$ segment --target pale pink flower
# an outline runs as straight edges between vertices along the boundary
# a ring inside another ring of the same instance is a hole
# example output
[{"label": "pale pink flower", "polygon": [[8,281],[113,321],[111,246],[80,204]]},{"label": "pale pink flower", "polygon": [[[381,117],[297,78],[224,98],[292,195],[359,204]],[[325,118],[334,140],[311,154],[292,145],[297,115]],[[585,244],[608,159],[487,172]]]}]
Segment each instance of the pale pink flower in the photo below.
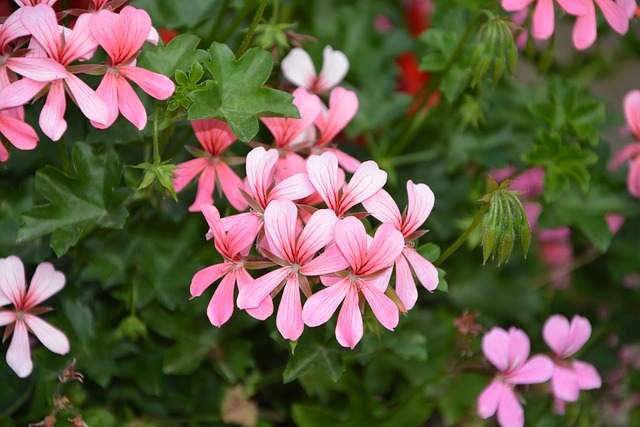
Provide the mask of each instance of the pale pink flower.
[{"label": "pale pink flower", "polygon": [[[93,121],[103,123],[107,116],[107,110],[104,102],[93,90],[71,72],[64,70],[63,77],[55,76],[40,79],[24,78],[3,88],[0,108],[12,107],[23,105],[32,99],[50,84],[45,104],[40,115],[39,122],[42,131],[53,140],[59,140],[68,126],[63,116],[66,109],[65,91],[67,91],[86,117]],[[77,59],[84,59],[94,51],[97,44],[89,32],[89,15],[81,15],[77,21],[73,31],[65,31],[58,26],[55,13],[49,5],[43,3],[36,6],[26,8],[21,11],[21,22],[45,53],[64,68]]]},{"label": "pale pink flower", "polygon": [[[208,318],[213,325],[218,327],[227,322],[233,313],[234,305],[234,291],[236,282],[239,290],[240,290],[253,280],[245,268],[245,258],[256,237],[255,231],[258,227],[258,218],[254,216],[247,217],[243,223],[238,223],[225,232],[218,210],[213,205],[202,205],[201,210],[210,228],[207,238],[213,237],[215,248],[225,261],[205,268],[195,274],[190,285],[190,290],[192,297],[198,297],[213,283],[222,277],[222,280],[213,295],[207,309]],[[268,299],[257,304],[255,308],[247,310],[250,315],[260,320],[264,320],[272,314],[273,310],[272,300]]]},{"label": "pale pink flower", "polygon": [[485,357],[498,369],[499,373],[481,393],[478,398],[477,407],[479,416],[484,419],[489,418],[497,412],[497,420],[501,427],[524,427],[524,411],[517,397],[514,389],[516,385],[541,383],[550,379],[553,371],[553,363],[548,357],[541,355],[535,355],[529,359],[530,343],[526,334],[522,330],[512,327],[507,331],[494,326],[483,338],[482,347]]},{"label": "pale pink flower", "polygon": [[3,337],[7,338],[13,331],[13,336],[6,355],[7,363],[16,374],[22,378],[27,377],[32,372],[33,366],[28,335],[29,331],[35,335],[45,347],[58,354],[66,354],[69,350],[69,342],[64,333],[37,317],[51,309],[36,306],[61,290],[65,284],[65,276],[60,272],[56,271],[50,263],[39,263],[27,292],[24,267],[20,259],[14,256],[0,259],[0,307],[12,303],[14,309],[0,308],[0,326],[8,326]]},{"label": "pale pink flower", "polygon": [[[534,38],[541,40],[546,40],[554,33],[554,0],[502,0],[502,6],[506,11],[515,12],[528,8],[530,4],[536,1],[536,4],[533,16],[533,29],[532,33]],[[574,15],[579,15],[587,13],[587,6],[584,0],[557,0],[558,4],[568,13]]]},{"label": "pale pink flower", "polygon": [[387,179],[387,173],[379,169],[377,163],[373,161],[368,161],[361,164],[352,177],[349,183],[345,185],[343,175],[339,173],[337,156],[330,152],[326,152],[319,156],[310,156],[307,160],[307,170],[309,180],[329,209],[333,210],[338,217],[342,217],[350,208],[372,196],[383,187]]},{"label": "pale pink flower", "polygon": [[[616,170],[624,161],[629,160],[629,171],[627,181],[628,192],[635,197],[640,199],[640,142],[626,145],[616,156],[610,167],[612,170]],[[624,99],[624,111],[627,123],[631,129],[636,141],[640,141],[640,90],[633,90],[626,95]]]},{"label": "pale pink flower", "polygon": [[239,190],[243,185],[242,181],[226,162],[227,158],[223,157],[223,153],[236,139],[227,123],[216,119],[191,120],[191,124],[197,139],[205,150],[201,157],[178,164],[174,173],[176,177],[173,180],[176,192],[180,191],[199,174],[197,195],[193,204],[189,207],[189,211],[199,211],[202,204],[213,204],[212,194],[217,183],[231,205],[239,211],[245,210],[248,205]]},{"label": "pale pink flower", "polygon": [[300,48],[293,48],[286,57],[282,59],[281,66],[282,72],[286,79],[297,86],[302,87],[315,92],[325,92],[337,85],[343,80],[347,73],[349,68],[349,62],[344,53],[335,50],[330,46],[326,46],[323,51],[323,65],[320,74],[318,75],[310,55],[304,50]]},{"label": "pale pink flower", "polygon": [[420,282],[428,291],[433,292],[437,287],[439,280],[437,269],[427,260],[422,257],[414,248],[414,241],[426,232],[417,230],[425,221],[433,208],[435,200],[434,194],[426,184],[415,184],[410,180],[406,185],[408,196],[408,206],[402,214],[394,200],[385,190],[381,190],[373,196],[362,203],[366,210],[377,219],[384,223],[390,224],[403,234],[405,243],[401,255],[395,260],[396,278],[396,285],[395,290],[406,309],[410,309],[415,305],[418,294],[413,277],[414,273]]},{"label": "pale pink flower", "polygon": [[554,363],[553,373],[551,379],[551,389],[556,401],[558,413],[564,414],[564,402],[576,402],[581,390],[589,390],[601,388],[601,379],[595,367],[588,363],[570,358],[584,345],[591,335],[591,325],[587,319],[577,315],[572,318],[571,323],[564,316],[553,315],[545,323],[543,330],[544,340],[554,353],[552,358]]},{"label": "pale pink flower", "polygon": [[573,30],[573,41],[576,48],[582,50],[589,48],[594,42],[597,36],[597,32],[596,11],[595,4],[597,4],[610,26],[619,34],[624,35],[628,30],[630,17],[627,11],[626,5],[621,6],[612,0],[581,0],[581,2],[586,8],[586,12],[582,14],[578,14]]},{"label": "pale pink flower", "polygon": [[264,228],[270,251],[267,255],[281,267],[264,275],[249,284],[240,291],[237,302],[239,308],[250,308],[269,300],[284,287],[283,295],[279,305],[276,324],[283,338],[295,341],[301,336],[304,326],[302,316],[301,290],[307,297],[312,296],[307,276],[316,276],[333,273],[344,269],[349,265],[337,250],[328,250],[314,258],[315,254],[334,239],[334,228],[337,218],[334,212],[326,209],[316,211],[301,230],[298,226],[298,210],[294,203],[286,199],[271,201],[264,212]]},{"label": "pale pink flower", "polygon": [[392,330],[397,326],[399,319],[398,307],[384,292],[389,283],[376,280],[376,276],[390,267],[400,254],[404,245],[403,235],[390,224],[382,224],[377,230],[373,239],[368,236],[362,223],[354,217],[348,217],[335,224],[335,244],[350,266],[347,276],[311,296],[304,305],[302,316],[304,323],[312,328],[327,322],[342,302],[342,307],[339,313],[335,332],[338,342],[343,346],[353,349],[363,336],[363,321],[359,303],[361,295],[366,300],[377,319],[385,328]]},{"label": "pale pink flower", "polygon": [[91,34],[105,50],[109,56],[108,68],[97,90],[98,95],[105,99],[108,111],[106,123],[99,123],[93,125],[102,129],[111,126],[118,116],[118,111],[141,131],[146,126],[147,118],[145,108],[128,81],[133,81],[146,93],[159,100],[164,100],[171,96],[175,90],[175,85],[170,79],[163,75],[135,66],[135,60],[151,29],[151,19],[146,11],[126,6],[118,14],[106,9],[101,10],[91,17]]},{"label": "pale pink flower", "polygon": [[339,163],[347,172],[354,173],[360,165],[360,161],[333,147],[328,145],[346,126],[353,118],[358,110],[359,104],[356,93],[345,89],[341,87],[336,87],[331,92],[329,100],[329,108],[322,111],[314,121],[319,131],[320,135],[313,145],[312,153],[316,154],[320,154],[325,151],[332,151],[336,156]]}]

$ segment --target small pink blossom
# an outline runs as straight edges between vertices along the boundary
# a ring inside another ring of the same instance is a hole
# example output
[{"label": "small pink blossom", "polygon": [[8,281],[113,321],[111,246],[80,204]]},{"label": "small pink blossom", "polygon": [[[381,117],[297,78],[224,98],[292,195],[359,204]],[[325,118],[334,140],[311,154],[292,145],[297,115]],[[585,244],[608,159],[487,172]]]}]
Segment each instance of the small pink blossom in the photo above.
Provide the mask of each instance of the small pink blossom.
[{"label": "small pink blossom", "polygon": [[323,51],[323,65],[320,74],[318,75],[310,55],[304,50],[300,48],[294,48],[289,53],[281,62],[281,67],[284,77],[297,86],[302,87],[314,92],[325,92],[337,85],[343,80],[349,69],[349,62],[344,53],[335,50],[330,46],[326,46]]},{"label": "small pink blossom", "polygon": [[514,389],[516,385],[541,383],[550,379],[553,371],[553,363],[548,357],[541,355],[535,355],[529,359],[530,345],[529,339],[523,331],[513,327],[508,331],[495,327],[483,336],[482,347],[484,355],[498,370],[498,374],[479,396],[477,404],[479,416],[484,419],[489,418],[497,412],[497,420],[501,427],[524,427],[524,411],[517,397]]},{"label": "small pink blossom", "polygon": [[[610,167],[612,170],[616,170],[624,162],[629,160],[629,171],[627,181],[627,185],[629,193],[636,198],[640,198],[640,142],[636,142],[625,146],[616,156]],[[640,141],[640,91],[634,90],[626,95],[624,99],[624,111],[627,123],[631,129],[636,141]]]},{"label": "small pink blossom", "polygon": [[373,239],[368,236],[362,223],[354,217],[348,217],[335,224],[335,244],[350,266],[347,277],[337,278],[333,284],[311,296],[304,305],[302,316],[304,323],[312,328],[328,321],[342,302],[342,307],[339,313],[335,332],[338,342],[343,346],[353,349],[363,336],[363,321],[360,306],[360,296],[364,297],[376,317],[385,328],[392,330],[397,326],[399,319],[398,307],[384,292],[389,283],[376,279],[377,275],[390,267],[400,254],[404,245],[403,235],[390,224],[382,224],[377,230]]},{"label": "small pink blossom", "polygon": [[570,358],[584,345],[591,335],[591,325],[587,319],[577,315],[572,318],[571,323],[565,317],[558,315],[553,315],[546,322],[543,329],[544,340],[554,353],[553,359],[554,367],[551,379],[551,387],[556,403],[558,412],[564,415],[564,403],[577,401],[580,390],[586,390],[597,389],[601,387],[601,379],[595,367],[588,363]]},{"label": "small pink blossom", "polygon": [[45,347],[58,354],[66,354],[69,350],[69,342],[64,333],[37,317],[51,309],[36,306],[61,290],[65,284],[65,276],[60,272],[56,271],[50,263],[39,263],[27,292],[24,267],[20,259],[14,256],[0,259],[0,307],[12,303],[14,309],[0,308],[0,326],[7,326],[5,333],[5,338],[13,331],[13,336],[7,352],[6,359],[9,366],[21,378],[27,377],[32,372],[33,366],[28,336],[29,331],[35,335]]},{"label": "small pink blossom", "polygon": [[231,205],[239,211],[245,210],[248,206],[239,190],[243,185],[242,181],[226,162],[227,158],[223,157],[223,153],[236,139],[227,123],[215,119],[191,120],[191,124],[197,139],[205,150],[202,157],[191,160],[178,164],[174,173],[176,177],[173,181],[177,193],[199,174],[197,195],[193,204],[189,207],[189,211],[199,211],[202,204],[213,204],[212,196],[217,182]]}]

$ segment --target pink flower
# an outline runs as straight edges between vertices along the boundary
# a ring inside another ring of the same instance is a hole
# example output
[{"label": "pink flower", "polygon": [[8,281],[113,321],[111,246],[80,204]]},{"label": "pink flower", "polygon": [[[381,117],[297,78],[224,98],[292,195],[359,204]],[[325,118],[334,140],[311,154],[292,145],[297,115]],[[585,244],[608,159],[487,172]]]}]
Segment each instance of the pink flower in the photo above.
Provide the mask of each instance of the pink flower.
[{"label": "pink flower", "polygon": [[146,126],[147,118],[146,112],[140,100],[127,80],[132,80],[145,92],[156,99],[163,100],[171,96],[175,90],[175,85],[170,79],[163,75],[135,66],[135,59],[148,36],[151,28],[151,20],[146,11],[127,6],[122,9],[118,15],[109,10],[102,9],[91,17],[91,33],[95,39],[105,50],[110,58],[107,71],[97,90],[98,95],[104,99],[107,105],[108,113],[106,122],[93,125],[103,129],[111,126],[118,116],[118,111],[141,131]]},{"label": "pink flower", "polygon": [[205,150],[201,157],[178,164],[174,173],[176,177],[173,181],[176,192],[181,191],[195,176],[200,174],[196,198],[193,204],[189,207],[189,211],[199,211],[202,204],[213,204],[212,194],[214,190],[216,182],[220,185],[222,191],[231,205],[239,211],[245,210],[248,206],[239,190],[243,185],[242,181],[237,175],[227,164],[223,155],[224,150],[230,146],[236,139],[226,122],[214,119],[192,120],[191,124],[197,139]]},{"label": "pink flower", "polygon": [[[635,197],[640,199],[640,142],[626,145],[616,156],[610,168],[615,171],[623,162],[629,159],[629,171],[627,181],[628,192]],[[640,141],[640,90],[633,90],[626,95],[624,99],[624,109],[626,120],[634,135],[636,141]]]},{"label": "pink flower", "polygon": [[334,210],[337,216],[342,217],[350,208],[372,196],[383,187],[387,179],[387,173],[379,169],[378,165],[373,161],[368,161],[361,164],[352,177],[349,183],[345,185],[343,174],[339,174],[337,157],[332,152],[326,152],[319,156],[310,156],[307,160],[307,167],[308,177],[318,193],[329,209]]},{"label": "pink flower", "polygon": [[587,319],[577,315],[572,318],[571,323],[565,317],[558,315],[553,315],[546,322],[543,329],[544,340],[554,353],[553,359],[554,363],[553,374],[551,378],[551,389],[556,401],[558,413],[564,414],[564,402],[573,402],[577,400],[580,390],[586,390],[597,389],[601,387],[601,378],[593,365],[578,360],[568,359],[573,355],[585,344],[591,334],[591,325]]},{"label": "pink flower", "polygon": [[343,80],[349,69],[349,62],[344,53],[335,50],[330,46],[326,46],[323,51],[323,65],[319,76],[317,74],[313,62],[309,54],[301,48],[294,48],[289,53],[281,62],[281,67],[284,77],[297,86],[302,87],[315,92],[325,92],[337,85]]},{"label": "pink flower", "polygon": [[0,259],[0,307],[12,303],[13,309],[0,308],[0,326],[7,326],[5,333],[5,339],[13,330],[13,336],[7,352],[6,359],[9,366],[21,378],[27,377],[32,372],[33,366],[30,354],[28,331],[32,332],[48,349],[58,354],[66,354],[69,350],[69,342],[64,333],[42,320],[37,316],[51,310],[45,307],[35,307],[39,304],[61,290],[65,284],[65,276],[60,272],[56,271],[50,263],[39,263],[27,292],[26,285],[24,267],[20,259],[14,256]]},{"label": "pink flower", "polygon": [[[24,122],[24,112],[22,108],[12,108],[10,109],[0,110],[0,134],[7,138],[12,145],[22,150],[30,150],[35,148],[39,139],[35,131],[31,126]],[[0,141],[0,162],[6,162],[10,154],[4,146]]]},{"label": "pink flower", "polygon": [[298,208],[289,200],[276,200],[269,203],[264,214],[264,227],[269,249],[273,253],[267,251],[267,256],[280,265],[279,268],[264,275],[242,289],[239,294],[237,303],[239,308],[249,308],[254,307],[273,297],[284,286],[283,295],[279,306],[276,322],[278,329],[284,338],[294,341],[298,339],[303,331],[302,306],[300,296],[300,290],[308,297],[312,295],[306,276],[316,276],[333,273],[345,269],[348,265],[337,250],[328,250],[314,258],[315,254],[333,240],[334,226],[337,221],[336,213],[326,209],[316,211],[301,230],[298,226]]},{"label": "pink flower", "polygon": [[402,233],[405,243],[401,255],[395,260],[396,276],[396,291],[406,309],[410,309],[414,306],[417,299],[417,291],[413,277],[413,273],[428,291],[433,292],[437,287],[439,280],[437,269],[414,249],[414,240],[418,239],[425,231],[417,231],[430,214],[435,202],[434,194],[426,184],[415,184],[409,180],[406,185],[408,196],[408,206],[402,215],[400,211],[392,197],[382,189],[369,199],[363,201],[363,205],[368,212],[381,222],[391,224],[396,229]]},{"label": "pink flower", "polygon": [[585,13],[578,14],[573,31],[573,41],[576,48],[582,50],[589,48],[594,42],[597,36],[597,28],[595,2],[601,10],[606,20],[613,29],[618,33],[622,35],[628,31],[630,17],[627,12],[626,8],[616,3],[612,0],[581,0],[581,2],[586,8]]},{"label": "pink flower", "polygon": [[390,224],[382,224],[377,230],[373,239],[368,236],[362,223],[354,217],[348,217],[335,224],[335,244],[350,266],[347,276],[311,296],[304,305],[302,316],[304,323],[312,328],[327,322],[342,302],[342,307],[339,313],[335,332],[338,342],[343,346],[353,349],[363,336],[363,321],[360,306],[360,296],[364,297],[376,317],[385,328],[392,330],[397,326],[399,319],[398,307],[384,292],[388,284],[375,279],[377,274],[390,267],[400,254],[404,245],[403,235]]},{"label": "pink flower", "polygon": [[[253,280],[246,269],[244,256],[246,256],[256,237],[255,231],[258,227],[258,219],[254,216],[247,217],[243,223],[238,223],[225,232],[218,210],[213,205],[202,205],[201,210],[210,227],[210,233],[207,238],[213,237],[215,248],[224,259],[223,263],[213,265],[197,272],[192,279],[190,290],[192,297],[198,297],[213,283],[222,277],[222,280],[211,299],[207,309],[208,318],[213,325],[218,327],[227,322],[233,313],[234,301],[234,290],[236,282],[240,290]],[[263,320],[271,315],[273,311],[273,304],[269,298],[252,309],[246,310],[249,314],[258,319]]]},{"label": "pink flower", "polygon": [[508,331],[495,327],[483,336],[482,347],[485,357],[498,369],[499,373],[479,396],[477,404],[479,417],[485,419],[497,413],[497,419],[501,427],[522,427],[524,423],[524,413],[513,388],[519,384],[532,384],[545,382],[550,379],[553,371],[553,364],[548,357],[541,355],[533,356],[529,361],[530,343],[528,337],[523,331],[513,327]]},{"label": "pink flower", "polygon": [[[68,92],[85,116],[94,121],[103,123],[107,115],[107,110],[104,102],[93,90],[71,72],[64,70],[62,75],[55,75],[55,69],[50,69],[53,75],[47,76],[41,75],[38,79],[24,78],[5,87],[2,91],[2,101],[0,101],[0,108],[14,107],[27,103],[50,84],[46,101],[39,118],[41,130],[54,141],[60,139],[66,130],[67,124],[63,117],[66,109],[65,91]],[[55,13],[49,5],[43,3],[36,6],[26,8],[21,11],[21,22],[41,49],[63,68],[77,59],[84,59],[94,51],[97,45],[89,30],[89,16],[81,15],[77,20],[73,31],[63,30],[58,26]]]},{"label": "pink flower", "polygon": [[[533,16],[533,37],[540,40],[546,40],[554,33],[554,0],[537,0]],[[557,0],[560,6],[568,13],[574,15],[579,15],[587,13],[587,6],[584,0]],[[520,11],[526,8],[536,0],[502,0],[502,6],[506,11],[513,12]],[[593,0],[585,0],[590,2]]]}]

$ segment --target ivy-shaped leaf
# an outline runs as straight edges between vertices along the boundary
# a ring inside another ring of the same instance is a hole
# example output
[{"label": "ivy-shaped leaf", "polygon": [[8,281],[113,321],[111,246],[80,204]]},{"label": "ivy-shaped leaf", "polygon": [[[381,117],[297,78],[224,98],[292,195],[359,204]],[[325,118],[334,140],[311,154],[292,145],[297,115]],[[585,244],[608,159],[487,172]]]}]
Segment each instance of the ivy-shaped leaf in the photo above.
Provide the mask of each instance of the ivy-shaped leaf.
[{"label": "ivy-shaped leaf", "polygon": [[94,227],[118,229],[122,228],[128,215],[127,209],[123,205],[123,201],[133,192],[128,188],[119,186],[123,169],[122,165],[114,152],[96,155],[88,144],[79,142],[74,145],[72,153],[74,175],[67,174],[52,166],[46,166],[36,172],[35,188],[51,204],[35,207],[22,215],[23,224],[18,233],[18,240],[22,241],[53,233],[49,244],[59,258],[78,242],[82,235]]},{"label": "ivy-shaped leaf", "polygon": [[209,50],[210,60],[204,64],[215,80],[207,81],[205,89],[193,91],[189,96],[194,103],[189,109],[188,118],[192,120],[216,117],[227,121],[235,135],[242,141],[249,141],[257,134],[259,127],[258,116],[274,116],[299,117],[298,109],[292,104],[293,96],[285,92],[263,86],[271,74],[273,63],[272,55],[258,48],[250,49],[238,60],[228,46],[214,42]]},{"label": "ivy-shaped leaf", "polygon": [[162,74],[172,79],[177,69],[184,71],[189,70],[194,62],[200,62],[206,60],[207,56],[206,50],[196,49],[201,40],[196,36],[189,34],[181,34],[169,42],[165,47],[160,41],[156,47],[147,42],[137,60],[137,66]]}]

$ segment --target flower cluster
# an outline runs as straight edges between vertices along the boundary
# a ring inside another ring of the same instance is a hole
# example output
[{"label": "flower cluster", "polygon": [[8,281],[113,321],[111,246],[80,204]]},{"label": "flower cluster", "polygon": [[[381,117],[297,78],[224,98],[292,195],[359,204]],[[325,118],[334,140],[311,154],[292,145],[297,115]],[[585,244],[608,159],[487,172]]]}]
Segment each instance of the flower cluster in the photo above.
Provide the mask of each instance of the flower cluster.
[{"label": "flower cluster", "polygon": [[[103,129],[112,125],[120,113],[140,130],[145,127],[147,121],[146,110],[128,81],[134,81],[144,92],[163,101],[174,92],[175,86],[169,78],[136,66],[136,57],[146,40],[157,44],[158,36],[146,11],[127,6],[118,13],[111,11],[110,2],[93,0],[93,7],[76,17],[72,29],[61,26],[52,5],[56,1],[30,2],[19,2],[21,7],[7,18],[0,26],[0,132],[14,147],[25,150],[34,149],[38,141],[37,133],[24,121],[23,105],[41,97],[46,97],[39,119],[40,129],[52,140],[59,140],[68,127],[64,117],[66,106],[65,91],[95,127]],[[76,75],[85,73],[105,76],[95,92]],[[105,50],[109,58],[105,64],[88,64],[99,45]],[[0,161],[7,161],[9,153],[4,145],[0,144]]]},{"label": "flower cluster", "polygon": [[551,392],[556,403],[556,412],[564,414],[566,402],[575,402],[578,398],[580,390],[590,390],[600,388],[602,380],[592,364],[570,358],[586,343],[591,334],[591,326],[588,319],[575,315],[571,321],[561,315],[553,315],[546,322],[543,329],[543,338],[552,351],[552,356],[538,355],[529,358],[530,342],[525,332],[513,327],[506,331],[496,326],[483,336],[482,347],[485,356],[500,372],[482,392],[478,399],[478,414],[485,419],[497,413],[498,424],[502,427],[522,427],[524,423],[524,412],[515,391],[515,385],[543,383],[551,379]]}]

